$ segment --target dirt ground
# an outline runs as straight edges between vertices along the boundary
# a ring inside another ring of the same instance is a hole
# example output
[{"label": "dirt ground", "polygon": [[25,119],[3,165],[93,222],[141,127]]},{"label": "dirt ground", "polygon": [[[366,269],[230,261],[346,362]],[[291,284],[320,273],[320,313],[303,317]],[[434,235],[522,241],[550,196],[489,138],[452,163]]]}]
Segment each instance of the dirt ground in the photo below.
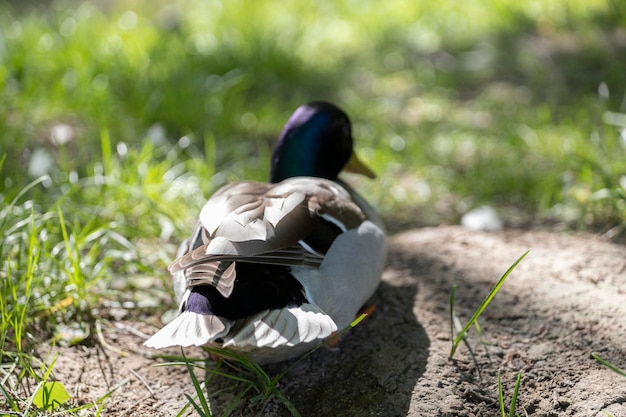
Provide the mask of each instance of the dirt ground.
[{"label": "dirt ground", "polygon": [[[590,354],[596,352],[620,368],[626,369],[626,247],[591,235],[567,235],[536,231],[510,230],[486,234],[449,226],[411,230],[390,238],[388,265],[375,298],[376,312],[344,337],[337,349],[321,349],[295,365],[279,386],[303,417],[424,416],[499,416],[497,370],[501,370],[507,405],[510,400],[518,371],[523,371],[517,409],[519,416],[605,416],[626,417],[626,379],[600,365]],[[60,350],[54,374],[80,402],[94,401],[115,386],[121,385],[105,403],[104,416],[175,416],[186,403],[184,393],[193,394],[192,384],[184,366],[153,367],[164,360],[150,356],[156,352],[143,348],[141,331],[149,333],[154,330],[146,323],[113,320],[102,329],[105,341],[129,354],[125,357],[102,347],[77,347]],[[481,318],[483,346],[474,330],[467,336],[478,362],[474,364],[465,345],[460,346],[453,361],[448,358],[450,347],[449,297],[451,286],[457,285],[456,310],[465,323],[499,278],[526,249],[533,250],[513,272]],[[240,388],[225,380],[215,380],[207,387],[214,416],[222,416]],[[233,411],[233,415],[287,416],[291,414],[278,402],[271,402],[262,409],[247,401]],[[286,364],[268,366],[268,372],[279,373]],[[187,350],[189,356],[199,356],[199,351]],[[159,318],[145,318],[156,324]],[[168,353],[180,354],[175,348]]]}]

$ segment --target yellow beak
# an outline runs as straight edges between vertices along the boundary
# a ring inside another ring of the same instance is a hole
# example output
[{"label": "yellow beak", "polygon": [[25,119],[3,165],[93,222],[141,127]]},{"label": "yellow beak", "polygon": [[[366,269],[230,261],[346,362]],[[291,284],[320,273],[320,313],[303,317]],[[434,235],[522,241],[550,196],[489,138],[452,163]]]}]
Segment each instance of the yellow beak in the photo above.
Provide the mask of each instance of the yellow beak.
[{"label": "yellow beak", "polygon": [[344,167],[343,170],[347,172],[356,173],[361,174],[369,178],[376,178],[376,174],[359,159],[353,150],[351,157],[348,162]]}]

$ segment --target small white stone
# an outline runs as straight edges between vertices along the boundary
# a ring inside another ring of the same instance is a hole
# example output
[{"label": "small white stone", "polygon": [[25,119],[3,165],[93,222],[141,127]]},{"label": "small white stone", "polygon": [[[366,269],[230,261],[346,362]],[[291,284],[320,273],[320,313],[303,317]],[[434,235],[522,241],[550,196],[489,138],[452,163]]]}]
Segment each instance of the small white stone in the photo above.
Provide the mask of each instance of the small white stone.
[{"label": "small white stone", "polygon": [[502,221],[494,209],[488,206],[482,206],[471,210],[464,215],[461,220],[461,225],[469,230],[484,231],[498,231],[502,229],[503,225]]}]

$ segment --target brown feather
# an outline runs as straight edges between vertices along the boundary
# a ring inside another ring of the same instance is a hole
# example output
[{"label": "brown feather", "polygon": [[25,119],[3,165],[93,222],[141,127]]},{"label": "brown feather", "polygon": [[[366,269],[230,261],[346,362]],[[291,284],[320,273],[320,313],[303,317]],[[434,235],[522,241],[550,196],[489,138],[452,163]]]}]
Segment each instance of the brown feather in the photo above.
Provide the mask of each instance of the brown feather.
[{"label": "brown feather", "polygon": [[[234,262],[243,262],[290,266],[319,267],[323,259],[323,253],[317,253],[319,247],[324,253],[340,231],[357,227],[365,220],[366,216],[352,200],[349,192],[335,182],[312,177],[296,177],[274,184],[243,182],[228,185],[217,191],[204,206],[200,215],[200,222],[193,236],[192,249],[175,260],[168,269],[173,273],[184,270],[188,286],[213,285],[226,297],[230,294],[236,277]],[[314,251],[307,250],[300,242],[307,242]],[[320,229],[320,223],[328,223],[328,227]]]}]

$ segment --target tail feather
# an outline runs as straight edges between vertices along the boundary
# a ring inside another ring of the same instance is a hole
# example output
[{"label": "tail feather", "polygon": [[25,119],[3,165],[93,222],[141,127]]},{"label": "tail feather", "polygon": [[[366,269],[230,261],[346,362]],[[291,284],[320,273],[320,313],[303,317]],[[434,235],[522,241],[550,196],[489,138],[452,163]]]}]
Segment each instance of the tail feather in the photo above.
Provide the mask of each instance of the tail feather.
[{"label": "tail feather", "polygon": [[203,345],[225,336],[233,325],[233,321],[217,316],[200,314],[188,311],[185,311],[151,337],[144,344],[145,346],[158,349],[173,346],[183,346],[183,347]]},{"label": "tail feather", "polygon": [[265,347],[276,348],[284,346],[291,347],[300,344],[305,344],[328,337],[337,330],[337,326],[331,317],[314,304],[305,303],[300,306],[278,309],[266,310],[239,322],[233,328],[229,335],[223,338],[224,342],[223,346],[238,348],[245,350],[252,348],[261,348]]}]

